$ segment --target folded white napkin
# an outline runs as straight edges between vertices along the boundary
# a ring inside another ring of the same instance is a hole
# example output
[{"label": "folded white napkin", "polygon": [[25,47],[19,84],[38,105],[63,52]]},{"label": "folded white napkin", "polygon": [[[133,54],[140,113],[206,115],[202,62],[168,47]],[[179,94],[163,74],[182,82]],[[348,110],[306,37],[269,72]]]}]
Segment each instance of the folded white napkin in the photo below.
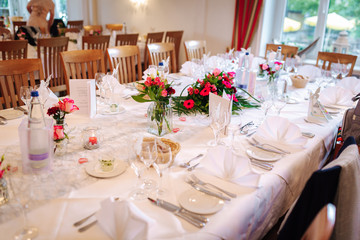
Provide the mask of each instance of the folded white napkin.
[{"label": "folded white napkin", "polygon": [[186,75],[187,76],[193,76],[194,72],[194,71],[197,67],[201,67],[199,66],[195,63],[190,61],[186,61],[182,66],[180,70],[181,73]]},{"label": "folded white napkin", "polygon": [[344,78],[339,82],[336,85],[338,86],[346,89],[352,91],[352,94],[355,95],[359,93],[360,93],[360,79],[359,79],[355,77],[348,77]]},{"label": "folded white napkin", "polygon": [[157,75],[157,69],[153,68],[150,68],[146,69],[143,73],[143,80],[147,80],[146,79],[149,75],[151,78],[155,78]]},{"label": "folded white napkin", "polygon": [[44,109],[48,109],[48,108],[52,107],[59,102],[59,100],[57,96],[48,88],[48,83],[49,79],[47,79],[47,81],[42,80],[41,79],[39,88],[36,90],[39,92],[39,96],[40,100],[43,104]]},{"label": "folded white napkin", "polygon": [[321,69],[312,65],[303,65],[305,66],[300,66],[297,71],[298,76],[299,75],[306,76],[310,78],[310,80],[314,80],[319,77],[321,77]]},{"label": "folded white napkin", "polygon": [[275,59],[276,53],[277,52],[271,51],[272,52],[268,53],[267,57],[268,61],[273,61]]},{"label": "folded white napkin", "polygon": [[255,134],[254,138],[261,143],[267,143],[275,146],[287,151],[294,152],[302,149],[307,142],[307,138],[303,137],[300,128],[296,125],[292,123],[287,119],[282,117],[274,116],[270,116],[272,117],[267,117],[265,121],[260,125]]},{"label": "folded white napkin", "polygon": [[210,174],[225,180],[246,185],[256,185],[259,177],[258,175],[251,171],[249,158],[239,155],[233,152],[231,148],[226,148],[228,147],[220,145],[215,147],[208,149],[207,154],[201,161],[201,163],[198,169],[202,169]]},{"label": "folded white napkin", "polygon": [[135,206],[132,202],[125,200],[120,200],[116,201],[112,198],[102,200],[101,205],[101,209],[96,213],[96,217],[101,228],[113,239],[122,239],[126,240],[135,239],[148,239],[148,231],[150,226],[154,221]]},{"label": "folded white napkin", "polygon": [[208,58],[206,64],[209,69],[212,69],[219,68],[221,71],[225,69],[221,69],[222,67],[220,66],[225,66],[225,60],[223,58],[216,56],[212,56]]},{"label": "folded white napkin", "polygon": [[349,107],[353,105],[353,101],[351,100],[353,96],[353,95],[352,91],[338,86],[332,86],[334,87],[329,87],[324,89],[320,92],[319,99],[320,102],[325,106],[332,106],[336,105],[345,106],[349,106]]}]

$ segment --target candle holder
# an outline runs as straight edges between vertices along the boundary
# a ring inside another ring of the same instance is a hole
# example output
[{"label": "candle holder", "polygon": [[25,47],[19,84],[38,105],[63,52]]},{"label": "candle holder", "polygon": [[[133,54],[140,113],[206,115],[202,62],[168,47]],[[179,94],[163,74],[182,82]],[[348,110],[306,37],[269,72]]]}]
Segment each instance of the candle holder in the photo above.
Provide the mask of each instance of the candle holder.
[{"label": "candle holder", "polygon": [[102,140],[101,136],[99,132],[99,128],[95,127],[86,127],[82,132],[82,138],[83,148],[91,150],[96,149],[100,147]]}]

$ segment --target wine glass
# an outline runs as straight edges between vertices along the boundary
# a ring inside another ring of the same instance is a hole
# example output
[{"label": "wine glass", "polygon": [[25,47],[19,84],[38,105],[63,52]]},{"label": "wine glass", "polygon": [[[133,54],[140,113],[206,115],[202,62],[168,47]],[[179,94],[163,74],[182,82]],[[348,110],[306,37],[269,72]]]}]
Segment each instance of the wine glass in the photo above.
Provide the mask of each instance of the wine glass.
[{"label": "wine glass", "polygon": [[331,72],[333,79],[333,80],[336,84],[336,82],[339,76],[340,73],[341,75],[341,71],[342,65],[338,63],[333,63],[331,66]]},{"label": "wine glass", "polygon": [[163,146],[160,148],[159,146],[158,150],[159,152],[158,157],[156,163],[152,163],[157,172],[160,178],[159,185],[157,189],[157,193],[158,195],[162,195],[166,194],[167,190],[163,187],[163,178],[164,174],[169,167],[172,162],[172,150],[170,146],[162,142],[160,138],[156,140],[157,145]]},{"label": "wine glass", "polygon": [[103,79],[105,75],[105,73],[95,73],[95,82],[97,87],[98,87],[100,99],[104,99],[103,88]]},{"label": "wine glass", "polygon": [[342,78],[347,77],[349,73],[351,65],[347,64],[342,64],[341,67],[341,74]]},{"label": "wine glass", "polygon": [[[143,162],[149,172],[150,168],[156,160],[158,156],[157,146],[156,141],[155,139],[147,139],[141,143],[141,151],[139,156],[141,161]],[[144,182],[144,188],[147,189],[153,189],[156,187],[156,183],[153,179],[149,178],[145,178],[143,182]]]},{"label": "wine glass", "polygon": [[31,92],[33,89],[33,87],[31,86],[21,86],[20,89],[20,97],[22,101],[23,101],[26,106],[28,111],[29,111],[29,103],[31,99]]},{"label": "wine glass", "polygon": [[214,146],[220,145],[219,144],[219,132],[225,127],[228,122],[229,116],[229,111],[226,109],[221,108],[221,106],[219,103],[213,110],[210,114],[211,121],[210,126],[212,128],[214,135]]},{"label": "wine glass", "polygon": [[289,74],[292,69],[293,71],[294,65],[294,63],[293,58],[286,58],[285,65],[285,71]]}]

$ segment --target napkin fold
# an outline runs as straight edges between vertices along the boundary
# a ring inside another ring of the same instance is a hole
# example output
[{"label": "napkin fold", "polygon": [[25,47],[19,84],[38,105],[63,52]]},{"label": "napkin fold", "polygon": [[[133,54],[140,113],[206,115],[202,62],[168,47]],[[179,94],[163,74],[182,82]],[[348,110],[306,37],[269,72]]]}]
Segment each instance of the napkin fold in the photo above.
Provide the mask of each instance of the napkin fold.
[{"label": "napkin fold", "polygon": [[321,69],[312,65],[303,65],[305,66],[300,66],[297,71],[298,76],[299,75],[306,76],[310,78],[310,80],[314,80],[319,77],[321,77]]},{"label": "napkin fold", "polygon": [[186,61],[182,66],[180,70],[181,73],[187,76],[193,76],[194,74],[194,70],[198,68],[199,67],[198,64],[195,63],[190,61]]},{"label": "napkin fold", "polygon": [[126,240],[135,239],[148,239],[148,232],[150,225],[154,223],[154,220],[149,217],[136,207],[132,202],[125,200],[119,200],[117,201],[112,198],[108,198],[101,202],[101,209],[96,213],[96,217],[101,228],[113,239],[122,239]]},{"label": "napkin fold", "polygon": [[261,143],[267,143],[280,148],[291,152],[295,152],[301,150],[307,142],[307,138],[303,137],[300,128],[296,125],[292,123],[287,119],[282,117],[274,116],[270,116],[272,117],[267,117],[265,121],[259,126],[254,137],[258,141]]},{"label": "napkin fold", "polygon": [[355,77],[346,77],[341,80],[341,81],[336,84],[336,86],[338,86],[351,91],[353,95],[360,93],[360,79],[359,79]]},{"label": "napkin fold", "polygon": [[[48,108],[52,107],[59,102],[59,100],[57,96],[48,88],[49,80],[48,78],[46,81],[42,80],[40,81],[40,85],[38,89],[37,90],[39,93],[40,101],[42,102],[44,109],[48,109]],[[50,77],[51,79],[51,76]]]},{"label": "napkin fold", "polygon": [[351,107],[353,105],[353,101],[351,100],[353,96],[353,95],[352,91],[339,86],[332,86],[334,87],[329,87],[324,89],[320,92],[319,99],[320,102],[325,106],[335,106],[333,105],[347,106]]},{"label": "napkin fold", "polygon": [[251,171],[250,165],[250,161],[247,157],[239,155],[233,152],[232,149],[225,146],[220,145],[212,148],[209,148],[205,157],[201,161],[199,168],[204,170],[210,174],[230,182],[239,183],[243,185],[248,185],[257,186],[259,175]]}]

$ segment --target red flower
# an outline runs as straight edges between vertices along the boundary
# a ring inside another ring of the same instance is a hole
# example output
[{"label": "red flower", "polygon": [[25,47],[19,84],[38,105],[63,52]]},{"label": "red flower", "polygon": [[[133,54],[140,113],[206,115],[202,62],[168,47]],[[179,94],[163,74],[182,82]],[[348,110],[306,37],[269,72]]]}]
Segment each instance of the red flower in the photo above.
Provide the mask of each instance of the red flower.
[{"label": "red flower", "polygon": [[62,125],[54,125],[54,137],[53,135],[54,140],[61,140],[65,138],[64,129]]},{"label": "red flower", "polygon": [[175,94],[175,89],[171,88],[173,87],[169,87],[166,89],[169,95]]},{"label": "red flower", "polygon": [[194,92],[195,94],[199,94],[199,89],[195,89]]},{"label": "red flower", "polygon": [[194,93],[194,92],[192,87],[189,87],[187,90],[190,96],[191,95]]},{"label": "red flower", "polygon": [[226,81],[222,81],[222,82],[225,86],[227,88],[231,88],[232,87],[230,83]]},{"label": "red flower", "polygon": [[210,89],[211,88],[204,88],[200,93],[201,96],[205,96],[209,95]]},{"label": "red flower", "polygon": [[50,116],[56,114],[59,110],[60,112],[60,108],[58,106],[54,106],[54,107],[49,108],[47,112],[48,115]]},{"label": "red flower", "polygon": [[190,109],[194,107],[194,101],[191,99],[184,101],[184,106],[188,109]]}]

